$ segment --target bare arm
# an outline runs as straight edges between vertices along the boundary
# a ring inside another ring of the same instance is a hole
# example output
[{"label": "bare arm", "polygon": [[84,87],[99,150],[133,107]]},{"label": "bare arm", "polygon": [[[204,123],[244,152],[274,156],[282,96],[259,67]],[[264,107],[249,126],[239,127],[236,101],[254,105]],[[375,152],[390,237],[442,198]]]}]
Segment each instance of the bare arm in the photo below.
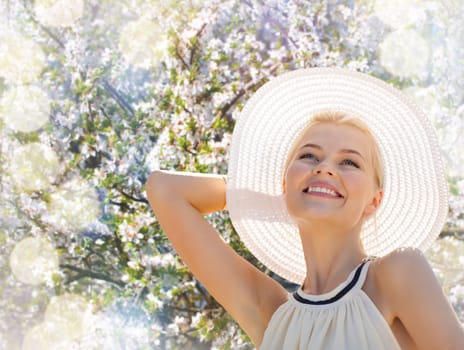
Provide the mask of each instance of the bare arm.
[{"label": "bare arm", "polygon": [[[195,173],[168,171],[156,171],[152,173],[148,179],[146,188],[149,201],[156,214],[156,210],[151,203],[156,204],[156,200],[161,198],[161,196],[175,199],[176,196],[180,196],[201,214],[208,214],[225,208],[226,202],[226,184],[222,175]],[[168,203],[161,203],[165,205]]]},{"label": "bare arm", "polygon": [[259,344],[268,321],[273,311],[286,296],[285,290],[277,283],[250,264],[227,245],[211,225],[203,218],[203,214],[223,209],[225,205],[225,183],[222,177],[218,175],[210,175],[156,171],[150,175],[146,185],[148,200],[155,213],[162,228],[178,253],[193,273],[216,299],[246,331],[255,344]]},{"label": "bare arm", "polygon": [[425,257],[417,250],[408,249],[392,253],[384,265],[385,278],[384,282],[389,294],[389,299],[394,316],[400,320],[415,343],[418,349],[464,349],[464,331],[458,320],[456,315],[443,292],[441,287]]}]

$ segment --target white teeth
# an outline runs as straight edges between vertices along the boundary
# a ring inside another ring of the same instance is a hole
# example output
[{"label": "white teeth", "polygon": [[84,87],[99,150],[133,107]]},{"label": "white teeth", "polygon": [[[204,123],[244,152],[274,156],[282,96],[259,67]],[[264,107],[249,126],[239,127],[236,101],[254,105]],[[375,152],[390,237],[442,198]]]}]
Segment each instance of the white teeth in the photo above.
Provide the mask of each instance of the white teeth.
[{"label": "white teeth", "polygon": [[321,187],[309,187],[307,191],[308,193],[310,192],[314,192],[325,193],[334,196],[338,196],[336,192],[330,189]]}]

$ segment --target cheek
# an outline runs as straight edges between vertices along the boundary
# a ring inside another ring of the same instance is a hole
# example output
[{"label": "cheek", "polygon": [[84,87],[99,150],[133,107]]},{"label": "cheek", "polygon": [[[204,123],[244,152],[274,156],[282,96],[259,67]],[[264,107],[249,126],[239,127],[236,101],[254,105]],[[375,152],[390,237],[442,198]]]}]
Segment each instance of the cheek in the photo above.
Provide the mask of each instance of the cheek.
[{"label": "cheek", "polygon": [[359,199],[364,201],[368,201],[372,196],[373,191],[372,190],[374,186],[373,181],[369,177],[365,176],[346,176],[345,179],[345,185],[354,196]]},{"label": "cheek", "polygon": [[366,192],[368,185],[367,179],[365,177],[361,176],[346,176],[344,180],[345,185],[350,188],[352,192],[361,193]]},{"label": "cheek", "polygon": [[300,195],[301,193],[301,188],[303,183],[307,177],[308,173],[310,170],[307,165],[300,163],[292,163],[288,168],[283,181],[283,197],[288,211],[291,216],[293,212],[292,208],[299,204],[301,199]]},{"label": "cheek", "polygon": [[301,162],[294,162],[288,167],[285,178],[285,184],[288,186],[294,184],[304,177],[310,171],[309,167]]}]

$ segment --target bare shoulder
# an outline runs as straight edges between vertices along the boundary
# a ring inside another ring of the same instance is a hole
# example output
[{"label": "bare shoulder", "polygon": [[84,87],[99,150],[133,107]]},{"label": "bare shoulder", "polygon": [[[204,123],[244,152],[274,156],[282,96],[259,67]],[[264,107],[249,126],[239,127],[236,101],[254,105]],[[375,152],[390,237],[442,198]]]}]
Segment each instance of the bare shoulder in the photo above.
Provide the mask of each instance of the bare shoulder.
[{"label": "bare shoulder", "polygon": [[438,283],[431,267],[425,256],[419,249],[411,248],[399,248],[390,253],[385,256],[377,258],[372,262],[369,271],[369,277],[371,284],[375,286],[375,293],[382,299],[384,304],[390,304],[391,298],[407,292],[408,285],[414,288],[421,285],[420,281],[424,282],[424,280],[432,279],[434,283]]},{"label": "bare shoulder", "polygon": [[464,349],[464,333],[456,315],[446,297],[439,282],[434,273],[431,266],[424,255],[420,250],[412,248],[402,248],[394,251],[384,257],[376,259],[372,265],[373,278],[377,287],[377,291],[383,306],[391,321],[400,322],[410,338],[419,349]]},{"label": "bare shoulder", "polygon": [[420,250],[412,248],[402,248],[394,251],[385,256],[377,258],[372,261],[364,288],[390,325],[392,324],[397,315],[393,304],[394,298],[400,298],[402,294],[408,291],[407,285],[417,285],[417,281],[413,280],[425,271],[433,275],[431,268],[424,255]]},{"label": "bare shoulder", "polygon": [[377,259],[374,262],[376,273],[383,280],[387,279],[389,283],[394,282],[412,284],[423,276],[424,273],[434,275],[431,266],[424,255],[423,252],[415,248],[399,248],[385,256]]},{"label": "bare shoulder", "polygon": [[398,309],[402,308],[405,301],[415,295],[420,295],[425,298],[433,298],[433,293],[441,292],[441,288],[429,262],[427,260],[423,252],[415,248],[399,248],[383,257],[376,259],[373,264],[373,272],[375,281],[378,288],[378,292],[382,299],[392,318],[397,317],[400,313]]}]

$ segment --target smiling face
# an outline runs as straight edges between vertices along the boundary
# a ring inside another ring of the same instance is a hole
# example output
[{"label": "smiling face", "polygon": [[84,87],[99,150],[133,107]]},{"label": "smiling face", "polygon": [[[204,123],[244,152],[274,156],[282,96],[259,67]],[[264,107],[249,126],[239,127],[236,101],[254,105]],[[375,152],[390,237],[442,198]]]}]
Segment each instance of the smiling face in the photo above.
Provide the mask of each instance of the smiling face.
[{"label": "smiling face", "polygon": [[319,122],[309,127],[298,142],[289,162],[284,181],[284,191],[287,208],[290,215],[297,221],[331,220],[350,227],[361,226],[365,218],[373,213],[380,203],[382,195],[382,191],[377,183],[374,169],[373,152],[375,144],[371,136],[353,125],[328,122]]}]

